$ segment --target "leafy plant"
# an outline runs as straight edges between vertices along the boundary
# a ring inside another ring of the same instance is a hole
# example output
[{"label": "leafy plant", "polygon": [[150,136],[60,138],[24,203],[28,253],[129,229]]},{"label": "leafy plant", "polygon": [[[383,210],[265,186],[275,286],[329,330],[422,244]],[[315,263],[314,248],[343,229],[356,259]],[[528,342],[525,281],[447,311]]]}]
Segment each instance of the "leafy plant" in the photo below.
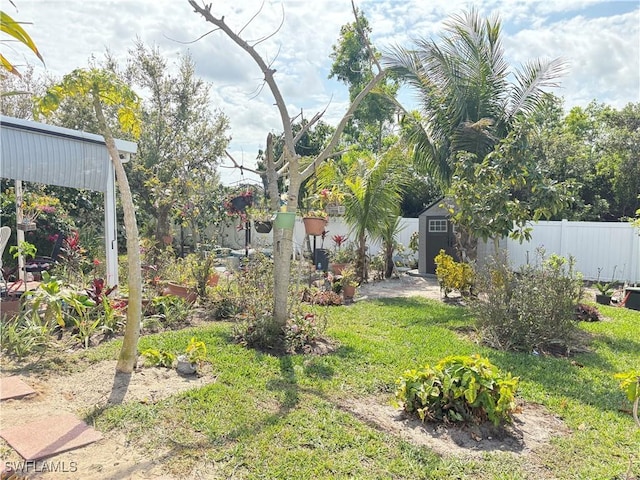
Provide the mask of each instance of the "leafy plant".
[{"label": "leafy plant", "polygon": [[292,354],[299,353],[308,353],[312,345],[321,335],[326,327],[326,316],[314,313],[306,312],[298,312],[289,319],[284,329],[285,339],[285,348],[287,352]]},{"label": "leafy plant", "polygon": [[420,369],[408,370],[397,380],[396,401],[401,403],[406,412],[417,414],[422,421],[461,422],[481,422],[489,420],[495,425],[511,421],[515,405],[515,395],[518,383],[518,377],[512,377],[510,373],[504,374],[487,359],[476,355],[471,356],[450,356],[441,360],[433,367],[427,365]]},{"label": "leafy plant", "polygon": [[152,348],[148,348],[140,352],[143,357],[145,357],[146,363],[150,366],[158,366],[168,368],[172,368],[175,363],[177,359],[176,355],[170,352],[162,350]]},{"label": "leafy plant", "polygon": [[192,337],[189,342],[185,350],[186,357],[191,364],[198,365],[202,365],[206,359],[207,351],[205,343],[196,339],[196,337]]},{"label": "leafy plant", "polygon": [[46,324],[39,321],[38,317],[32,318],[22,315],[11,321],[4,321],[0,322],[0,344],[3,351],[20,359],[37,352],[41,352],[45,351],[49,344],[50,338],[50,330]]},{"label": "leafy plant", "polygon": [[620,387],[624,392],[629,400],[633,405],[633,419],[640,428],[640,420],[638,417],[638,408],[640,401],[640,370],[630,370],[630,371],[619,373],[614,375],[614,378],[620,380]]},{"label": "leafy plant", "polygon": [[37,251],[36,247],[31,243],[27,241],[21,241],[18,246],[13,245],[8,249],[14,258],[19,258],[17,257],[22,256],[26,259],[30,258],[35,258]]},{"label": "leafy plant", "polygon": [[471,304],[483,341],[494,347],[507,350],[532,351],[548,351],[562,349],[567,352],[576,340],[577,329],[575,319],[576,306],[582,295],[582,276],[574,270],[574,258],[567,259],[554,255],[545,260],[544,252],[539,250],[537,263],[524,266],[515,273],[506,258],[493,259],[480,269],[476,276],[476,284],[478,295]]},{"label": "leafy plant", "polygon": [[473,284],[474,276],[472,267],[467,263],[461,262],[457,262],[442,249],[435,258],[436,268],[436,275],[446,298],[453,290],[457,290],[462,294],[470,294]]},{"label": "leafy plant", "polygon": [[[617,282],[614,279],[610,282],[601,282],[599,281],[602,268],[597,268],[597,280],[594,286],[599,292],[602,295],[607,296],[611,296],[613,293],[613,288]],[[615,277],[616,267],[614,265],[613,273],[613,277]]]},{"label": "leafy plant", "polygon": [[192,304],[185,299],[174,295],[164,295],[162,296],[154,297],[151,302],[154,309],[163,318],[165,327],[169,327],[182,324],[185,322],[192,309]]}]

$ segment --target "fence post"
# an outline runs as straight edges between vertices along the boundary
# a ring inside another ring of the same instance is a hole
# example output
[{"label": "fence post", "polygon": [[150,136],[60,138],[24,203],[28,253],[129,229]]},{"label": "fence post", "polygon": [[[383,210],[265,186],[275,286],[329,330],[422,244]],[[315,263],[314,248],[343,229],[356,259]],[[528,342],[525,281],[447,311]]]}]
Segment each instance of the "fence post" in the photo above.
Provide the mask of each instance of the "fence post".
[{"label": "fence post", "polygon": [[563,218],[560,224],[560,256],[567,257],[568,246],[570,243],[568,224],[568,220]]}]

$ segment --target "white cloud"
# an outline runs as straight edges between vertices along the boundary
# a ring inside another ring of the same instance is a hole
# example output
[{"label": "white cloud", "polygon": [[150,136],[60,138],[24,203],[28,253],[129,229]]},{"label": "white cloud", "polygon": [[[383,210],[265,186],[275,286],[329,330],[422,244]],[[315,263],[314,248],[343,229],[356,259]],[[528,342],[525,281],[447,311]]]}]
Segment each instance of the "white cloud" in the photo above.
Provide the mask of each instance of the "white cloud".
[{"label": "white cloud", "polygon": [[[157,43],[165,55],[174,60],[180,52],[191,51],[199,75],[212,84],[211,106],[222,109],[230,119],[232,142],[230,149],[248,163],[253,162],[269,131],[279,132],[283,128],[272,97],[266,86],[257,96],[264,77],[250,56],[219,32],[215,32],[192,44],[177,43],[191,41],[212,29],[184,0],[48,0],[19,2],[15,18],[34,23],[27,27],[44,56],[49,74],[60,76],[78,67],[85,67],[90,56],[102,57],[107,47],[122,60],[138,35],[146,44]],[[450,14],[458,14],[475,4],[483,15],[498,12],[503,20],[504,44],[509,60],[516,63],[537,57],[565,57],[572,65],[559,93],[566,97],[566,106],[583,105],[594,99],[617,106],[640,101],[640,6],[630,13],[614,15],[623,2],[604,3],[597,0],[471,0],[364,0],[357,3],[365,13],[373,30],[373,41],[381,52],[391,45],[412,46],[411,39],[435,37]],[[324,120],[335,124],[346,110],[348,94],[345,86],[327,78],[331,64],[330,55],[342,25],[353,20],[350,1],[346,0],[267,0],[258,16],[250,22],[263,0],[217,1],[212,4],[216,15],[225,15],[225,20],[236,32],[244,27],[243,38],[254,40],[265,39],[256,48],[277,71],[276,78],[293,117],[303,108],[308,117],[330,104]],[[284,10],[284,24],[280,27]]]}]

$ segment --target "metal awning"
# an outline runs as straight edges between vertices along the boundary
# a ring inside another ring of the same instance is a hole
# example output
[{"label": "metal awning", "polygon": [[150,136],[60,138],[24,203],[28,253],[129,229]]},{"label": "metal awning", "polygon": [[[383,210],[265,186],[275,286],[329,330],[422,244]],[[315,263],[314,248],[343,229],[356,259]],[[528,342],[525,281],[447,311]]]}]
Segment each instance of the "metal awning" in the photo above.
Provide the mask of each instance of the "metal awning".
[{"label": "metal awning", "polygon": [[[5,116],[0,116],[1,133],[0,138],[0,176],[4,178],[82,189],[106,192],[111,164],[103,136]],[[116,139],[116,146],[123,156],[129,155],[137,152],[137,143]]]},{"label": "metal awning", "polygon": [[[118,284],[115,200],[115,179],[114,170],[106,146],[104,138],[100,135],[0,115],[0,178],[26,181],[66,187],[99,191],[105,193],[105,243],[107,258],[107,283],[112,286]],[[115,143],[124,162],[137,152],[137,143],[116,139]]]}]

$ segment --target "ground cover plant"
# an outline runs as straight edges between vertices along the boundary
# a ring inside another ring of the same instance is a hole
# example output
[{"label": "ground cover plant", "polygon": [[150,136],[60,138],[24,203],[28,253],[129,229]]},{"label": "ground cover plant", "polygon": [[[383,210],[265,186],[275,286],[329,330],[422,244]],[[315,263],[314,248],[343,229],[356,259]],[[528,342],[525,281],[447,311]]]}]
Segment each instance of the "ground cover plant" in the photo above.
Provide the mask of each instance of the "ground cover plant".
[{"label": "ground cover plant", "polygon": [[[638,312],[612,307],[601,307],[606,321],[580,323],[578,328],[591,337],[590,351],[566,358],[496,350],[476,344],[467,334],[474,321],[467,309],[415,298],[361,302],[327,309],[328,321],[327,334],[339,344],[335,350],[324,356],[304,354],[275,356],[239,345],[232,340],[234,322],[208,322],[202,326],[144,336],[139,348],[175,352],[184,351],[194,335],[207,346],[206,360],[216,375],[216,382],[155,402],[133,402],[85,412],[86,418],[102,431],[124,434],[134,448],[167,458],[166,471],[178,479],[193,471],[214,478],[431,478],[439,479],[604,478],[628,479],[638,475],[637,447],[640,434],[632,419],[629,402],[614,375],[640,363],[640,345],[633,333],[637,326]],[[563,421],[570,433],[553,438],[533,453],[492,450],[470,457],[440,457],[428,448],[406,440],[378,426],[373,418],[354,413],[360,408],[389,407],[397,379],[407,369],[417,364],[432,364],[453,353],[460,355],[480,354],[502,370],[519,377],[518,399],[525,409],[538,402]],[[114,358],[119,348],[119,339],[76,354],[76,361],[93,362]]]}]

